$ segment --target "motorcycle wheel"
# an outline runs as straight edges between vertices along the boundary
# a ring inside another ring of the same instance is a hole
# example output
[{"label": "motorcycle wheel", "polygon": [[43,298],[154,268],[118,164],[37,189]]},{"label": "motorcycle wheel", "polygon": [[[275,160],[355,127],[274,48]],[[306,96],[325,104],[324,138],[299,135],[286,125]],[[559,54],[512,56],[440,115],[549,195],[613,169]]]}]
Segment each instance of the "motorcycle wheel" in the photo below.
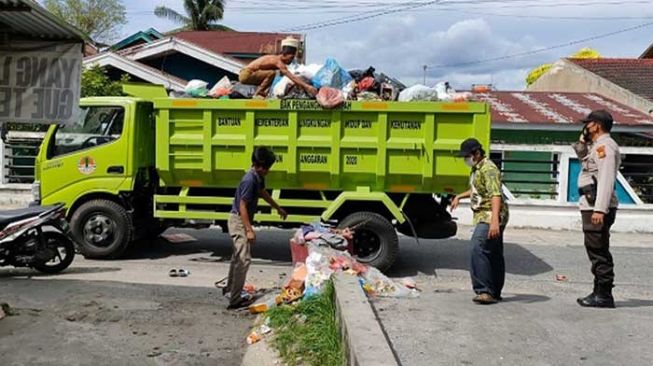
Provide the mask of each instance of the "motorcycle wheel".
[{"label": "motorcycle wheel", "polygon": [[48,248],[55,250],[59,255],[49,261],[34,265],[35,269],[41,272],[51,274],[58,273],[69,267],[73,260],[75,255],[75,248],[73,242],[66,236],[58,232],[43,232]]}]

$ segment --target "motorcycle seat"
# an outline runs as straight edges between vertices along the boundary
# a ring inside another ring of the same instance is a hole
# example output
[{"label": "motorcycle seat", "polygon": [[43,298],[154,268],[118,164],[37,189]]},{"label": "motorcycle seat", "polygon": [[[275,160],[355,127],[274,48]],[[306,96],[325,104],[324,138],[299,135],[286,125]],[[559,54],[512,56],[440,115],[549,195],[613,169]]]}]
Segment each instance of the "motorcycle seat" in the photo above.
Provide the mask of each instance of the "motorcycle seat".
[{"label": "motorcycle seat", "polygon": [[35,216],[48,211],[53,208],[50,206],[33,206],[27,208],[11,210],[4,211],[0,211],[0,227],[5,227],[13,222],[22,220],[30,217]]}]

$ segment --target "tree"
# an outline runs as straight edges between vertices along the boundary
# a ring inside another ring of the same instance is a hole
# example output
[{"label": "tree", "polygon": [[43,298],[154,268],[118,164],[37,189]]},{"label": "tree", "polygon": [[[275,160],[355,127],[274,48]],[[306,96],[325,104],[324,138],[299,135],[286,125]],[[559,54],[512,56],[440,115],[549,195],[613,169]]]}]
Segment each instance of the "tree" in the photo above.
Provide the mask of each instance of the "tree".
[{"label": "tree", "polygon": [[123,95],[122,90],[122,84],[129,81],[129,75],[125,74],[122,75],[120,81],[113,81],[107,76],[106,71],[99,66],[95,65],[85,69],[82,73],[81,80],[81,97],[100,96],[118,96]]},{"label": "tree", "polygon": [[114,40],[120,33],[120,27],[127,23],[126,10],[121,0],[45,0],[44,4],[48,11],[76,27],[81,31],[94,40],[104,43],[109,43]]},{"label": "tree", "polygon": [[[526,78],[526,82],[527,86],[529,86],[539,79],[543,75],[547,72],[552,68],[553,64],[544,64],[535,68],[530,71]],[[583,48],[569,57],[571,58],[579,58],[583,59],[592,58],[600,58],[601,56],[599,52],[593,49],[589,48]]]},{"label": "tree", "polygon": [[154,12],[158,17],[167,18],[175,22],[183,25],[183,29],[192,30],[232,30],[229,28],[215,23],[223,18],[224,12],[225,0],[183,0],[186,15],[183,15],[176,11],[166,6],[160,6],[156,7]]}]

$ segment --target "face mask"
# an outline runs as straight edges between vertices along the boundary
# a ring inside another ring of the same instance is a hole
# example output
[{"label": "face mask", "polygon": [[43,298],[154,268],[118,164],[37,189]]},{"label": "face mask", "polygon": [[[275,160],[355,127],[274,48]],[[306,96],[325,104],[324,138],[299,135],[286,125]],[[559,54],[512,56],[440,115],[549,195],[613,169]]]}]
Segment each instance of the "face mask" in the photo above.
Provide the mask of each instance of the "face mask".
[{"label": "face mask", "polygon": [[475,165],[475,163],[472,156],[467,156],[469,157],[465,157],[464,160],[465,164],[470,167],[474,167]]}]

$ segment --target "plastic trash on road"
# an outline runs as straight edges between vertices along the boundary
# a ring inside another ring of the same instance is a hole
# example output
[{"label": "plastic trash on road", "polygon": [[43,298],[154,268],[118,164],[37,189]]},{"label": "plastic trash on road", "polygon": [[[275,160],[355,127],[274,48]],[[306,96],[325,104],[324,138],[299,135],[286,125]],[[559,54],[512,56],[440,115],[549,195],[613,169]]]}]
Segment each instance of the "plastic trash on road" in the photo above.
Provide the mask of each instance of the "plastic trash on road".
[{"label": "plastic trash on road", "polygon": [[390,279],[374,267],[368,267],[367,271],[361,275],[361,284],[366,293],[371,296],[388,297],[396,297],[411,298],[419,296],[419,292],[415,289],[409,288]]}]

